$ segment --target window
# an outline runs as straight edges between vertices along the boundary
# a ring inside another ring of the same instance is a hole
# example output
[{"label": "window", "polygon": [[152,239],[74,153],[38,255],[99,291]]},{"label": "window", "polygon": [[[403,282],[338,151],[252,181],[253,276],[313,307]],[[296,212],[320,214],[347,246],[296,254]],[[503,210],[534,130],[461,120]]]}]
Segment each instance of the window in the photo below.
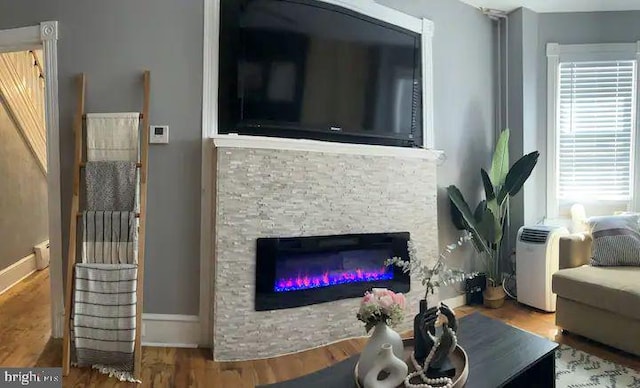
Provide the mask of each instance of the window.
[{"label": "window", "polygon": [[563,200],[592,200],[631,201],[631,166],[632,136],[635,113],[635,95],[634,89],[635,61],[609,61],[607,62],[568,62],[560,64],[558,112],[557,117],[558,141],[558,199]]},{"label": "window", "polygon": [[[550,107],[549,130],[550,146],[549,161],[552,167],[548,169],[549,195],[548,213],[552,216],[567,215],[570,207],[575,203],[584,203],[589,215],[610,214],[615,211],[630,210],[633,206],[635,188],[634,167],[638,104],[637,99],[637,82],[638,66],[634,45],[570,45],[562,47],[553,61],[550,56],[549,93],[553,103]],[[627,54],[620,50],[623,46],[629,46],[631,53]],[[595,46],[601,50],[594,50]]]}]

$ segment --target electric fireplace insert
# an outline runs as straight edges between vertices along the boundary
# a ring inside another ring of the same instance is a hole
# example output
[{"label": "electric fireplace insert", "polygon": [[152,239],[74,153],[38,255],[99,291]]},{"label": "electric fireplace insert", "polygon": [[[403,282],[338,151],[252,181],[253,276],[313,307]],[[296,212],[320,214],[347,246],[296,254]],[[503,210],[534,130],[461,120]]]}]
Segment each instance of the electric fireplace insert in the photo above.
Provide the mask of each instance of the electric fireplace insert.
[{"label": "electric fireplace insert", "polygon": [[410,275],[395,266],[384,266],[385,261],[393,257],[399,257],[409,261],[407,245],[410,237],[408,232],[392,233],[362,234],[283,238],[257,238],[257,252],[255,310],[260,311],[282,309],[362,296],[367,290],[376,287],[388,288],[396,292],[408,292],[410,288]]}]

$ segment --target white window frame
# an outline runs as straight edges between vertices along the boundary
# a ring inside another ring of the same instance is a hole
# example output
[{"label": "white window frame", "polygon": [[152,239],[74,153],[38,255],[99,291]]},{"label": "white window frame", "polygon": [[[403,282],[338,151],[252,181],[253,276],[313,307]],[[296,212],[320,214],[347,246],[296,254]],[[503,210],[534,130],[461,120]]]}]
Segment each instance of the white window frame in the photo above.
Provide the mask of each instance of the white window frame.
[{"label": "white window frame", "polygon": [[[214,149],[212,139],[235,139],[238,135],[218,134],[218,103],[220,0],[204,0],[203,74],[202,127],[201,203],[200,248],[200,292],[199,315],[201,330],[201,345],[213,347],[213,306],[212,301],[214,268],[213,267],[213,240],[214,228],[213,221]],[[377,3],[373,0],[319,0],[326,3],[343,7],[368,16],[406,29],[421,34],[422,82],[423,148],[434,150],[433,55],[433,45],[434,23],[428,19],[415,17]],[[264,137],[252,136],[248,138],[258,143],[265,142]],[[397,153],[409,151],[404,148]],[[372,146],[358,145],[363,148]]]},{"label": "white window frame", "polygon": [[[560,202],[557,196],[558,165],[557,160],[558,136],[557,129],[559,68],[561,62],[574,61],[605,60],[635,60],[639,63],[636,67],[636,85],[638,96],[640,97],[640,50],[640,41],[633,43],[595,44],[568,44],[548,43],[546,48],[547,62],[547,178],[547,193],[546,208],[547,218],[553,219],[559,217]],[[638,172],[640,168],[640,141],[639,127],[640,119],[640,103],[636,103],[636,115],[635,130],[632,136],[632,168],[631,166],[633,196],[630,205],[633,210],[640,210],[640,179]]]}]

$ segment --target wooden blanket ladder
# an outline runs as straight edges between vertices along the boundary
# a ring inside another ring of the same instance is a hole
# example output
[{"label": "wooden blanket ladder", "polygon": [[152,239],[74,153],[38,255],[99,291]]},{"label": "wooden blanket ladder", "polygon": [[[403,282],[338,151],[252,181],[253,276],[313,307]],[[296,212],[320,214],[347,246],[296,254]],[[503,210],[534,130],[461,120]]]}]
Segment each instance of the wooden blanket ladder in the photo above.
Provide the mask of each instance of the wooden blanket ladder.
[{"label": "wooden blanket ladder", "polygon": [[[71,360],[71,335],[74,277],[74,266],[77,261],[78,220],[81,216],[80,207],[80,186],[82,170],[85,165],[85,149],[84,138],[86,78],[85,74],[79,74],[76,87],[78,97],[75,115],[73,124],[74,128],[75,138],[73,181],[73,192],[70,215],[69,240],[64,301],[63,352],[62,366],[64,376],[69,375]],[[142,79],[143,91],[143,108],[140,116],[141,120],[139,142],[139,159],[137,165],[139,172],[139,181],[138,246],[138,272],[136,290],[136,327],[135,332],[133,377],[139,380],[141,376],[141,348],[144,268],[147,195],[148,161],[149,131],[150,83],[150,71],[144,71]]]}]

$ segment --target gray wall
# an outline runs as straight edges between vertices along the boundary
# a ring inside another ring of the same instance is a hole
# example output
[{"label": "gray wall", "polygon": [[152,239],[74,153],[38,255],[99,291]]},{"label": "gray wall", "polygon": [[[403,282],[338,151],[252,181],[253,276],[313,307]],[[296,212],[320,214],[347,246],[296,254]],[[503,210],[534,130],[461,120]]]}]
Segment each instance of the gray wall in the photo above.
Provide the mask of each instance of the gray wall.
[{"label": "gray wall", "polygon": [[198,314],[199,292],[199,253],[201,134],[203,0],[108,0],[63,0],[49,1],[27,0],[0,0],[0,29],[32,25],[47,20],[58,20],[60,24],[60,39],[58,43],[60,116],[60,138],[62,182],[63,252],[67,252],[69,212],[72,184],[73,144],[72,118],[76,99],[73,77],[80,72],[87,73],[87,112],[99,112],[140,110],[142,105],[141,72],[145,69],[151,70],[151,124],[169,124],[171,144],[164,146],[151,146],[149,172],[145,296],[145,313]]},{"label": "gray wall", "polygon": [[[75,96],[72,76],[85,71],[88,76],[87,111],[129,111],[140,107],[141,95],[138,80],[139,72],[147,67],[152,72],[151,123],[171,125],[171,145],[151,147],[150,163],[145,296],[145,312],[187,314],[198,314],[199,266],[199,211],[203,2],[199,0],[104,0],[76,1],[0,0],[0,29],[38,24],[42,20],[58,20],[60,24],[59,58],[61,157],[63,200],[63,226],[68,224],[72,176],[73,133],[71,127]],[[473,202],[480,197],[481,184],[478,166],[488,166],[493,142],[492,23],[476,9],[453,0],[379,0],[383,4],[435,21],[434,56],[436,147],[445,150],[448,159],[439,169],[439,237],[441,246],[457,239],[459,234],[451,225],[444,187],[454,182]],[[468,264],[474,252],[469,248],[457,251],[453,264]],[[63,227],[63,252],[67,251],[68,235]]]},{"label": "gray wall", "polygon": [[[503,59],[508,69],[502,74],[504,85],[507,90],[502,107],[507,120],[507,126],[510,130],[510,165],[514,163],[526,153],[541,149],[537,142],[537,80],[538,14],[526,8],[521,8],[509,14],[507,48]],[[522,225],[535,223],[538,205],[530,205],[537,203],[536,188],[539,187],[540,172],[544,170],[544,164],[540,162],[523,188],[512,200],[510,209],[511,215],[511,222],[509,226],[508,239],[504,241],[504,253],[510,257],[515,250],[515,242],[518,230]],[[540,207],[544,212],[544,203]],[[505,266],[506,271],[511,267]]]},{"label": "gray wall", "polygon": [[[449,203],[445,188],[451,184],[458,186],[469,203],[477,204],[483,194],[480,173],[480,167],[489,168],[494,141],[494,43],[492,22],[478,10],[459,1],[445,0],[378,0],[378,2],[416,16],[428,18],[435,23],[435,33],[433,43],[434,71],[435,148],[445,150],[446,160],[438,169],[438,204],[439,244],[441,248],[457,240],[460,234],[450,222]],[[476,255],[470,245],[453,253],[450,265],[471,269],[479,262],[473,259]],[[448,298],[458,294],[454,287],[441,290],[441,298]]]},{"label": "gray wall", "polygon": [[26,256],[32,253],[35,245],[48,239],[47,186],[45,177],[36,160],[10,117],[4,104],[0,99],[0,229],[0,271]]},{"label": "gray wall", "polygon": [[512,132],[510,147],[512,163],[525,153],[538,149],[541,153],[538,165],[524,187],[523,192],[516,197],[513,203],[512,210],[510,241],[513,249],[518,228],[524,224],[533,224],[541,221],[546,214],[547,117],[547,67],[546,44],[552,42],[564,44],[615,43],[628,43],[640,40],[640,11],[632,12],[556,13],[548,13],[538,14],[523,7],[509,14],[509,27],[507,60],[509,64],[508,77],[508,109],[504,106],[503,115],[508,111],[509,116],[508,125]]},{"label": "gray wall", "polygon": [[[516,160],[523,155],[524,105],[523,95],[524,91],[523,77],[524,67],[524,57],[523,32],[527,15],[522,8],[510,14],[508,21],[501,21],[502,25],[506,27],[507,34],[501,37],[507,37],[506,49],[503,53],[504,71],[501,75],[505,91],[503,104],[504,116],[506,123],[505,128],[510,128],[510,139],[509,146],[510,166]],[[523,223],[523,204],[522,195],[520,192],[511,202],[510,213],[510,224],[508,233],[503,241],[503,254],[508,257],[510,249],[515,238],[512,238],[515,229]],[[503,269],[507,270],[508,266],[503,263]]]},{"label": "gray wall", "polygon": [[[541,151],[546,150],[547,132],[547,70],[546,43],[553,42],[563,44],[619,43],[631,43],[640,40],[640,11],[622,12],[565,13],[539,14],[537,61],[537,141],[540,146]],[[546,152],[541,152],[541,167],[538,171],[537,190],[537,198],[543,201],[546,196]],[[537,216],[544,216],[546,203],[536,205],[539,210]]]}]

